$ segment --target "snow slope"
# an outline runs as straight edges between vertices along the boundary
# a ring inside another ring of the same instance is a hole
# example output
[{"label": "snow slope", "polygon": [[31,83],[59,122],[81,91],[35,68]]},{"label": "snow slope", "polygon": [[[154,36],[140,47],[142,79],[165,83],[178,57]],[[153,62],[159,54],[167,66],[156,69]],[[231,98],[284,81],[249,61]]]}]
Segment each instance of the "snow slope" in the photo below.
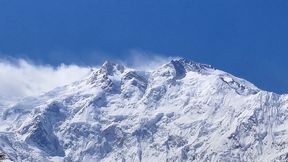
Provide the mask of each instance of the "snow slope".
[{"label": "snow slope", "polygon": [[28,98],[21,100],[16,104],[1,104],[0,109],[0,151],[6,154],[12,161],[94,161],[152,161],[212,161],[236,161],[288,161],[288,96],[262,91],[249,82],[207,65],[183,59],[178,59],[170,62],[152,71],[139,71],[106,61],[102,67],[91,72],[89,77],[69,85],[57,88],[36,98]]}]

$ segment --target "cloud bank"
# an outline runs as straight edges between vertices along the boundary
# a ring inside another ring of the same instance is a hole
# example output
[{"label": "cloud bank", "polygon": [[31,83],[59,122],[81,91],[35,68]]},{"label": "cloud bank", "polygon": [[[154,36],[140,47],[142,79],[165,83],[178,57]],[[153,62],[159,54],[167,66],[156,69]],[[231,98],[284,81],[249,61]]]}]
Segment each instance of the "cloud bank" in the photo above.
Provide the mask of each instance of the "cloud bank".
[{"label": "cloud bank", "polygon": [[39,95],[44,92],[51,90],[59,86],[62,86],[73,82],[82,79],[89,74],[91,68],[87,67],[82,67],[75,65],[65,65],[63,64],[57,67],[56,68],[48,65],[36,65],[22,59],[11,61],[4,60],[0,60],[0,98],[11,98],[31,96],[35,96]]}]

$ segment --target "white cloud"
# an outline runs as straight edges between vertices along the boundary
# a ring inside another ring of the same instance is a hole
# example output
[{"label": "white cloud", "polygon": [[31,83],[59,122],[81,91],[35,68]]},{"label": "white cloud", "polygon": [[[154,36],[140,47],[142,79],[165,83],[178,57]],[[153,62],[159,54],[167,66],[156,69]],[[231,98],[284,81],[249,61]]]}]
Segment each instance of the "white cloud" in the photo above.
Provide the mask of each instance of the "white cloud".
[{"label": "white cloud", "polygon": [[51,66],[47,65],[35,65],[26,61],[22,59],[19,59],[13,62],[4,60],[0,60],[0,97],[10,98],[15,97],[34,96],[53,89],[59,86],[62,86],[84,78],[89,74],[90,68],[88,67],[82,67],[75,65],[65,65],[63,64],[55,68]]}]

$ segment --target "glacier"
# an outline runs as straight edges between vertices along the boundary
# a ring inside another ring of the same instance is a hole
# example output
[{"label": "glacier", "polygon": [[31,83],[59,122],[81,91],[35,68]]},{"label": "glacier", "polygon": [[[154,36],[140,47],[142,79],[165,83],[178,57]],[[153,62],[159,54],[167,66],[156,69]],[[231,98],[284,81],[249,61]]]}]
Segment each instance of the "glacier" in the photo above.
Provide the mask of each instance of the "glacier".
[{"label": "glacier", "polygon": [[115,161],[130,162],[153,161],[181,162],[185,161],[208,162],[244,162],[267,161],[288,161],[288,95],[282,95],[262,90],[247,81],[215,68],[210,65],[203,64],[184,59],[175,59],[153,70],[142,71],[107,61],[99,68],[93,69],[88,77],[68,85],[60,87],[36,97],[29,97],[10,102],[6,99],[0,99],[0,153],[4,153],[11,161],[27,161],[44,162],[53,161],[76,162]]}]

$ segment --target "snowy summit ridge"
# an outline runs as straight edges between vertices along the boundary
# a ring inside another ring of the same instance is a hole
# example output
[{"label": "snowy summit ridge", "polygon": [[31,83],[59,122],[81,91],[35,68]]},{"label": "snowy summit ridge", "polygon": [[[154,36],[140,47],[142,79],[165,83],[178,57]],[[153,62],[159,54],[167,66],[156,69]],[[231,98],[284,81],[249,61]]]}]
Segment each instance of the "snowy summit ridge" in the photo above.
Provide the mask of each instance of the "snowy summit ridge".
[{"label": "snowy summit ridge", "polygon": [[235,161],[239,162],[260,161],[287,161],[288,153],[288,96],[273,93],[260,90],[251,83],[205,64],[198,63],[184,59],[179,59],[171,61],[152,71],[141,71],[128,68],[122,65],[107,61],[98,69],[92,71],[89,77],[69,85],[57,88],[35,98],[27,98],[13,104],[0,104],[0,152],[4,153],[8,158],[14,161],[110,161],[209,161]]}]

